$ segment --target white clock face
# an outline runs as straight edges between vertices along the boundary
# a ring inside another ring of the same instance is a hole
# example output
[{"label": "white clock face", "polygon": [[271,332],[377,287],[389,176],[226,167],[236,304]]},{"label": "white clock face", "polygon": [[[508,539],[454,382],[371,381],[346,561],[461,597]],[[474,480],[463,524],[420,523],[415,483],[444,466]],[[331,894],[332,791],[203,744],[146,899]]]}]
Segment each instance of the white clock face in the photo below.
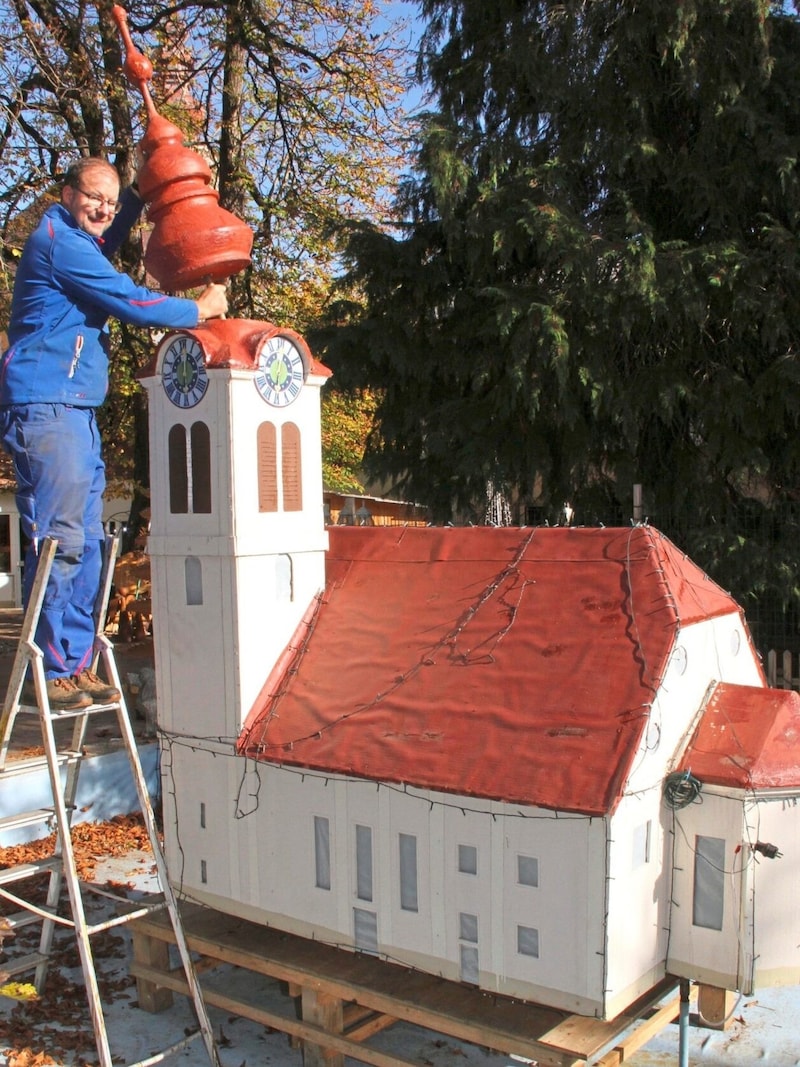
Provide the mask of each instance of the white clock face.
[{"label": "white clock face", "polygon": [[269,339],[261,348],[258,354],[257,368],[254,378],[256,389],[266,402],[276,407],[285,407],[292,403],[298,396],[304,382],[305,368],[302,356],[297,346],[288,337],[276,336]]},{"label": "white clock face", "polygon": [[191,408],[201,401],[208,387],[208,377],[206,369],[203,349],[196,339],[188,335],[179,334],[168,339],[165,344],[162,366],[162,379],[164,390],[172,403],[181,408]]}]

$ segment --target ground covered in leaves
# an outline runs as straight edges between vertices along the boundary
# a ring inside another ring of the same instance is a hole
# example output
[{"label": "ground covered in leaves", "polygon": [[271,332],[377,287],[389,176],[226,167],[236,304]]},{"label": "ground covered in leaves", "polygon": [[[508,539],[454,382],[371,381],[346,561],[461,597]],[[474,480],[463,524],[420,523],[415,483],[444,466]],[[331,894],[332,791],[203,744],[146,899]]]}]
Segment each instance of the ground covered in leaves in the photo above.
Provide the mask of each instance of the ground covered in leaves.
[{"label": "ground covered in leaves", "polygon": [[[46,983],[38,999],[19,1002],[0,1016],[0,1049],[9,1067],[45,1067],[67,1061],[82,1067],[97,1064],[95,1043],[77,947],[71,929],[58,927]],[[101,823],[81,823],[73,826],[72,835],[79,878],[84,882],[93,882],[99,860],[138,851],[151,854],[150,843],[140,815],[128,815]],[[0,868],[29,863],[53,854],[55,838],[54,834],[36,841],[0,849]],[[126,976],[108,977],[98,965],[97,972],[101,998],[104,1004],[123,998],[136,1000],[135,980]],[[112,930],[93,935],[91,945],[96,961],[127,957],[127,946],[122,936]],[[48,876],[40,875],[15,885],[17,894],[37,904],[44,904]],[[40,927],[35,924],[20,929],[14,940],[14,955],[24,955],[37,950]],[[93,908],[107,908],[106,900],[85,894],[85,907],[91,923]],[[128,885],[119,882],[106,882],[103,887],[123,896]],[[63,916],[71,914],[65,888],[59,910]],[[18,910],[13,904],[3,900],[0,915]],[[0,951],[0,971],[4,957]]]}]

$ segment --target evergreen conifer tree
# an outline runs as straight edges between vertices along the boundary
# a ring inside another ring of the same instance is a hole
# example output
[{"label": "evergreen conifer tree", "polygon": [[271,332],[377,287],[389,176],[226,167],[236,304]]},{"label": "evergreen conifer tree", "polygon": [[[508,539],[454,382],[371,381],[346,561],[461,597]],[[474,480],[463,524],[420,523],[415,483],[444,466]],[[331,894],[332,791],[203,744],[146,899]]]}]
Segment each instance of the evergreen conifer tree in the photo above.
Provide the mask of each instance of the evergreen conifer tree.
[{"label": "evergreen conifer tree", "polygon": [[521,501],[540,500],[553,516],[569,500],[580,523],[630,521],[633,485],[644,486],[645,513],[745,601],[767,590],[783,604],[797,600],[800,540],[788,506],[799,497],[800,259],[798,255],[800,110],[800,25],[795,14],[761,0],[645,0],[634,5],[623,0],[423,0],[427,26],[420,61],[438,108],[424,117],[415,170],[399,192],[400,231],[363,225],[350,234],[348,283],[362,287],[367,308],[337,307],[341,328],[331,334],[330,359],[340,374],[383,391],[372,452],[375,467],[447,518],[457,508],[480,508],[488,483]]}]

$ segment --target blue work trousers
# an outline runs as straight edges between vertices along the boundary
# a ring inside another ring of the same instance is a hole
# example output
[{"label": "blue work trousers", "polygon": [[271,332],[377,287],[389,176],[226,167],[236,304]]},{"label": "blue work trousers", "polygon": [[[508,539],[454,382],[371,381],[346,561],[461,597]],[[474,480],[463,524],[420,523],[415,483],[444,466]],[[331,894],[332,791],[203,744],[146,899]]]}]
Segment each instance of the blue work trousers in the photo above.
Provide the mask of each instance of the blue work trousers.
[{"label": "blue work trousers", "polygon": [[105,486],[105,468],[101,456],[101,444],[94,410],[62,404],[37,403],[0,408],[0,441],[13,458],[17,482],[16,499],[24,534],[29,540],[25,560],[22,603],[28,603],[37,563],[38,547],[44,537],[54,537],[58,543],[34,640],[42,652],[46,679],[78,674],[91,663],[95,634],[94,609],[100,583],[104,537],[102,522],[102,497]]}]

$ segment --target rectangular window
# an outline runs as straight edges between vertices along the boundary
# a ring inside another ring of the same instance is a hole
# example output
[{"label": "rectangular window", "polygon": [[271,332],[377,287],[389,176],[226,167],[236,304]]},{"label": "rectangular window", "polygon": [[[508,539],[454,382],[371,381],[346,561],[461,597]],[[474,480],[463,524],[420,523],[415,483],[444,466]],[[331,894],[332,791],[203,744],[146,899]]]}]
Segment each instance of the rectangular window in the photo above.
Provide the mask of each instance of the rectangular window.
[{"label": "rectangular window", "polygon": [[360,825],[356,825],[356,885],[358,900],[373,901],[372,839],[372,831],[370,827]]},{"label": "rectangular window", "polygon": [[539,933],[538,929],[524,926],[517,926],[517,951],[521,955],[537,958],[539,957]]},{"label": "rectangular window", "polygon": [[460,951],[460,981],[477,985],[479,982],[479,955],[477,947],[473,945],[459,945]]},{"label": "rectangular window", "polygon": [[467,913],[459,913],[459,939],[466,942],[474,943],[478,943],[478,916]]},{"label": "rectangular window", "polygon": [[186,606],[197,606],[203,604],[203,580],[202,563],[200,559],[193,556],[185,557],[184,564]]},{"label": "rectangular window", "polygon": [[725,843],[724,839],[697,835],[695,841],[694,882],[693,897],[693,925],[719,931],[723,929],[724,905],[724,879]]},{"label": "rectangular window", "polygon": [[539,883],[538,859],[530,856],[518,855],[518,884],[533,887],[538,887]]},{"label": "rectangular window", "polygon": [[461,981],[478,984],[479,978],[478,922],[477,915],[466,913],[459,913],[459,927],[460,977]]},{"label": "rectangular window", "polygon": [[475,846],[459,844],[458,849],[458,869],[460,873],[475,875],[477,874],[477,849]]},{"label": "rectangular window", "polygon": [[377,931],[377,913],[358,908],[353,908],[355,948],[368,952],[376,953],[378,948]]},{"label": "rectangular window", "polygon": [[316,887],[326,890],[331,890],[330,846],[330,830],[328,818],[324,817],[314,816],[314,838]]},{"label": "rectangular window", "polygon": [[401,909],[408,911],[418,912],[417,836],[399,833],[400,886]]},{"label": "rectangular window", "polygon": [[633,855],[632,868],[636,869],[650,862],[651,832],[651,822],[649,819],[647,822],[638,826],[634,829],[633,842]]}]

